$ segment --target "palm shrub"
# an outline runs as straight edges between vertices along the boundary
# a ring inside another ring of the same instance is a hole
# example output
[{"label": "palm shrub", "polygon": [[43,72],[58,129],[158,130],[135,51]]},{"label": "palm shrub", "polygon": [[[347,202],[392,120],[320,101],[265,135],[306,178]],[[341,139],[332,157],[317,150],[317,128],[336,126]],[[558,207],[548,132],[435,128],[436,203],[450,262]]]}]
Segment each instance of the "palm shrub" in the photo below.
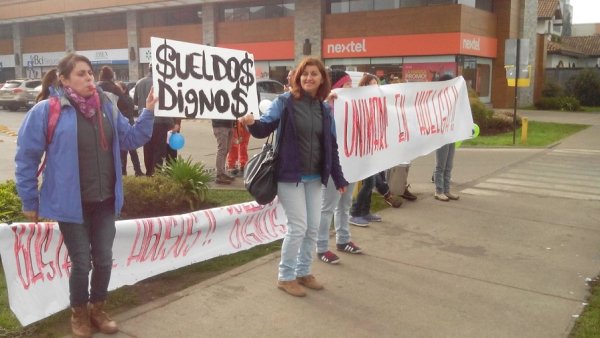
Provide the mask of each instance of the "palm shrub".
[{"label": "palm shrub", "polygon": [[160,175],[168,177],[178,183],[182,188],[184,192],[184,195],[192,210],[197,210],[205,199],[209,187],[208,183],[214,180],[213,175],[207,171],[204,163],[192,161],[191,156],[184,160],[180,155],[178,157],[167,161],[160,171]]}]

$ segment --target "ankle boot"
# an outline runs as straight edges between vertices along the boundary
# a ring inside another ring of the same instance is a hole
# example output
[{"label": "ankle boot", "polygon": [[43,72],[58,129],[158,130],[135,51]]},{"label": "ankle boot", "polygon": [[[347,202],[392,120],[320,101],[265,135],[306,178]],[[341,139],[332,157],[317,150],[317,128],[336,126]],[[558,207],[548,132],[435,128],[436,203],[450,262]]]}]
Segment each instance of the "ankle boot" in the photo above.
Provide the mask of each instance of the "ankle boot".
[{"label": "ankle boot", "polygon": [[90,321],[93,326],[99,329],[99,331],[105,334],[113,334],[118,332],[118,327],[116,322],[109,317],[107,313],[103,309],[106,302],[98,302],[89,304],[90,314]]},{"label": "ankle boot", "polygon": [[73,336],[79,338],[87,338],[92,337],[92,332],[90,324],[90,319],[88,309],[86,305],[80,306],[71,308],[72,313],[71,320],[71,325]]}]

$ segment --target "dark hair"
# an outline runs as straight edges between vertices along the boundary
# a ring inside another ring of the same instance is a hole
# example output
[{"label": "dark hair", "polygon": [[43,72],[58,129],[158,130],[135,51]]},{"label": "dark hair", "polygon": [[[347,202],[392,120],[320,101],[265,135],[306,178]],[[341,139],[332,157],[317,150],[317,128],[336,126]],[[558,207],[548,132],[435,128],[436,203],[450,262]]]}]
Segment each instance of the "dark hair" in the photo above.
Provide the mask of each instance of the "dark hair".
[{"label": "dark hair", "polygon": [[117,81],[116,84],[123,92],[123,93],[127,94],[128,93],[127,86],[123,81]]},{"label": "dark hair", "polygon": [[114,73],[113,69],[109,66],[103,66],[100,71],[99,78],[100,81],[114,81]]},{"label": "dark hair", "polygon": [[348,75],[345,71],[336,69],[332,69],[330,73],[330,77],[331,85],[334,86],[339,80]]},{"label": "dark hair", "polygon": [[316,96],[319,100],[323,101],[327,96],[331,90],[331,84],[325,67],[322,61],[319,59],[310,56],[304,58],[298,65],[292,79],[292,88],[291,93],[295,99],[299,99],[302,95],[302,88],[300,83],[302,74],[307,66],[316,66],[318,69],[323,79],[323,83],[319,87],[317,91]]},{"label": "dark hair", "polygon": [[51,69],[43,76],[42,83],[41,82],[42,88],[40,92],[37,96],[36,98],[36,102],[47,99],[50,95],[50,88],[58,86],[58,75],[56,69]]},{"label": "dark hair", "polygon": [[438,80],[439,81],[445,81],[455,78],[451,75],[449,74],[445,74],[441,76]]},{"label": "dark hair", "polygon": [[69,53],[60,60],[57,67],[58,71],[58,76],[61,76],[67,79],[69,79],[71,73],[75,67],[76,63],[80,62],[84,62],[92,69],[92,65],[89,59],[82,55],[73,53]]},{"label": "dark hair", "polygon": [[365,73],[359,82],[358,86],[365,86],[369,85],[372,80],[376,80],[379,84],[379,78],[374,75],[369,73]]}]

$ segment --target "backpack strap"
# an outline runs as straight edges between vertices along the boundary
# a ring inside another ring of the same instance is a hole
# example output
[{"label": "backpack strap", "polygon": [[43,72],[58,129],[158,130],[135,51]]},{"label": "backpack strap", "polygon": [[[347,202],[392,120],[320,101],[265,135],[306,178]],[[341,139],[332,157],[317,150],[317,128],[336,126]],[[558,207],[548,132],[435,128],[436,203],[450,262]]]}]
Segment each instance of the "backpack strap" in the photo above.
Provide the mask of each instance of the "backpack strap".
[{"label": "backpack strap", "polygon": [[44,158],[39,168],[37,173],[37,177],[39,177],[45,168],[47,157],[47,153],[48,147],[52,140],[61,111],[61,107],[59,98],[55,96],[51,96],[49,99],[49,109],[47,130],[46,137],[46,144]]}]

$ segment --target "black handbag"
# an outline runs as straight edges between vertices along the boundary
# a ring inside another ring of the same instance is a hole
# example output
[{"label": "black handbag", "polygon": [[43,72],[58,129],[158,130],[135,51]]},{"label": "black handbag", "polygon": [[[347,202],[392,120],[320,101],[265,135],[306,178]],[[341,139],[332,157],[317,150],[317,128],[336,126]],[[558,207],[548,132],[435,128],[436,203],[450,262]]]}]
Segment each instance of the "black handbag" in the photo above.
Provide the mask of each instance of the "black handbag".
[{"label": "black handbag", "polygon": [[[244,170],[244,184],[246,189],[255,199],[257,203],[264,205],[272,202],[277,194],[277,173],[278,155],[279,141],[274,149],[273,145],[274,130],[264,144],[261,151],[253,156],[246,164]],[[283,128],[286,124],[282,124],[281,129],[283,134]],[[283,135],[277,135],[280,140]]]},{"label": "black handbag", "polygon": [[261,151],[253,156],[246,164],[244,172],[244,185],[248,192],[255,198],[256,202],[262,205],[272,202],[277,194],[277,160],[273,144],[269,142],[269,138],[268,138]]}]

